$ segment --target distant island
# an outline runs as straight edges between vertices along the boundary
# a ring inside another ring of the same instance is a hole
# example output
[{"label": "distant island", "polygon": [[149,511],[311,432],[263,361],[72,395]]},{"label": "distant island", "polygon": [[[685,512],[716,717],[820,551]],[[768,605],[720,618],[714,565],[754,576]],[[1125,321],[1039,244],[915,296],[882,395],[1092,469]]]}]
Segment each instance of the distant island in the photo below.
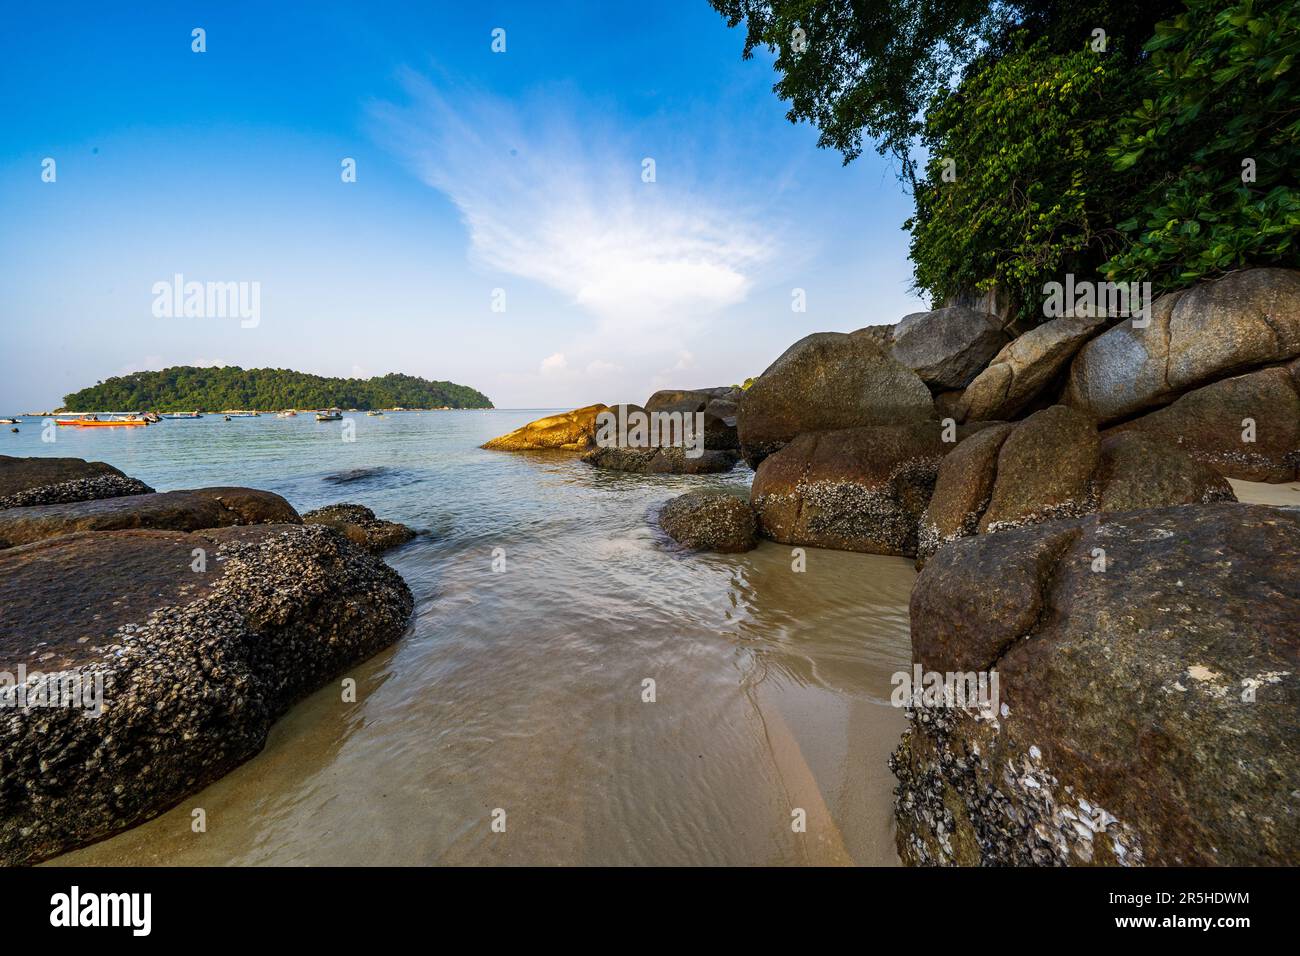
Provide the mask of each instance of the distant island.
[{"label": "distant island", "polygon": [[381,408],[494,408],[488,397],[470,387],[447,381],[432,381],[396,372],[367,379],[327,377],[285,369],[244,369],[237,366],[213,367],[176,366],[157,371],[144,371],[111,378],[65,396],[63,411],[146,410],[164,412],[239,408],[265,410],[332,407],[367,410]]}]

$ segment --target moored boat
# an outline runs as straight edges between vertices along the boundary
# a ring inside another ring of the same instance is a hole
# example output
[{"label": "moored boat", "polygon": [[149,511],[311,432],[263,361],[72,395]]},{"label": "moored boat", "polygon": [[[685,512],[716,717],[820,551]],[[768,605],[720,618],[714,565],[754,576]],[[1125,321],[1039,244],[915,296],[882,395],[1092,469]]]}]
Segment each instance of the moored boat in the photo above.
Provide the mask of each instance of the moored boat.
[{"label": "moored boat", "polygon": [[56,420],[56,424],[60,426],[87,427],[113,427],[146,426],[151,423],[142,418],[124,418],[101,420],[93,416],[89,418],[68,420],[60,419]]},{"label": "moored boat", "polygon": [[341,413],[337,412],[318,412],[315,417],[318,422],[338,421],[342,419]]}]

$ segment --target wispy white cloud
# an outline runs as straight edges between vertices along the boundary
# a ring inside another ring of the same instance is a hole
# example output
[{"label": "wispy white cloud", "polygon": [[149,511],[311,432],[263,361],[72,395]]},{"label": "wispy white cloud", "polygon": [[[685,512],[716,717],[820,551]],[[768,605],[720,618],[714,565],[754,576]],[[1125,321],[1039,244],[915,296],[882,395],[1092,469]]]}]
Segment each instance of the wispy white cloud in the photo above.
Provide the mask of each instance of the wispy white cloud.
[{"label": "wispy white cloud", "polygon": [[374,110],[381,134],[427,183],[452,199],[468,229],[471,257],[483,267],[541,282],[591,313],[605,333],[681,327],[746,299],[763,264],[776,254],[778,242],[773,225],[748,211],[723,182],[695,182],[663,157],[657,157],[657,183],[642,182],[642,152],[588,116],[579,130],[573,115],[559,112],[562,96],[507,102],[473,91],[436,89],[425,79],[410,73],[403,78],[411,101],[406,105],[380,104]]}]

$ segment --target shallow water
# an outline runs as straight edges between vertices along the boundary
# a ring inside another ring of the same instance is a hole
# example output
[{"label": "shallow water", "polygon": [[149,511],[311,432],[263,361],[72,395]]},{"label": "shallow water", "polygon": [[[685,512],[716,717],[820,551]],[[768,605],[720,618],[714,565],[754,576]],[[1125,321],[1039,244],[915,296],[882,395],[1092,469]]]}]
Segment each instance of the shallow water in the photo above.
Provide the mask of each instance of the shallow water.
[{"label": "shallow water", "polygon": [[[429,533],[387,556],[416,594],[413,624],[394,646],[348,672],[357,682],[357,703],[343,703],[337,682],[306,699],[277,724],[263,753],[154,821],[58,859],[64,864],[893,864],[892,779],[885,762],[904,726],[902,713],[888,705],[891,674],[909,667],[907,600],[914,574],[907,560],[808,549],[806,572],[792,571],[791,549],[768,542],[745,556],[690,555],[676,551],[646,516],[675,493],[713,484],[745,489],[753,475],[742,466],[728,476],[633,476],[598,472],[565,453],[514,454],[479,450],[479,443],[544,414],[544,410],[432,412],[355,417],[356,441],[342,442],[340,425],[300,417],[167,422],[144,429],[58,431],[56,443],[42,444],[38,425],[0,436],[0,454],[64,455],[104,460],[162,490],[239,483],[279,492],[301,510],[347,499]],[[207,832],[191,833],[191,811],[206,810]],[[807,812],[807,833],[792,832],[793,809]],[[489,826],[496,809],[505,810],[505,833]],[[642,701],[645,679],[655,681],[655,702]],[[504,549],[505,571],[492,571],[496,548]]]}]

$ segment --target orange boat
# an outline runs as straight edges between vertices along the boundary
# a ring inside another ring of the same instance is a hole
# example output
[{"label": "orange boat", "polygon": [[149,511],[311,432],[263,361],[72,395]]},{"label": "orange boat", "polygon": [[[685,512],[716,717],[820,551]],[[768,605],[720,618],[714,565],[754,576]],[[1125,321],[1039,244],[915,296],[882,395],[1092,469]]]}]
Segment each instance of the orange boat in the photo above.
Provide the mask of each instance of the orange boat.
[{"label": "orange boat", "polygon": [[145,419],[116,420],[104,420],[93,419],[91,420],[56,420],[56,424],[60,426],[89,427],[112,427],[135,426],[145,426],[149,424]]}]

